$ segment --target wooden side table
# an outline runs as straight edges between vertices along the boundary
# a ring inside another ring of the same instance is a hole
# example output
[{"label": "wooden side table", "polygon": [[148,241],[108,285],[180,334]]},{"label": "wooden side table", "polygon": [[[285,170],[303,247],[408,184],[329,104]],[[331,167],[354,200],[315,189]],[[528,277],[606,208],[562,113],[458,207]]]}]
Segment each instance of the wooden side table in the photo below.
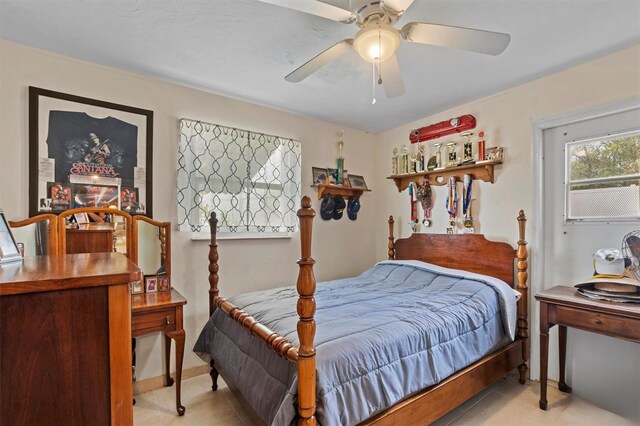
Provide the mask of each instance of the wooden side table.
[{"label": "wooden side table", "polygon": [[[172,288],[171,292],[161,292],[132,295],[132,315],[131,322],[133,338],[155,332],[163,332],[165,344],[165,386],[171,386],[174,382],[170,375],[170,363],[171,339],[176,341],[176,371],[175,375],[176,391],[176,408],[179,415],[184,415],[186,409],[181,403],[181,379],[185,340],[185,332],[183,326],[183,307],[188,301],[176,290]],[[134,363],[135,368],[135,355]]]},{"label": "wooden side table", "polygon": [[566,349],[566,330],[567,326],[635,342],[640,344],[640,305],[631,303],[617,303],[591,299],[578,295],[577,289],[572,287],[558,286],[539,293],[535,297],[540,303],[540,372],[541,394],[539,404],[541,409],[546,410],[547,406],[546,392],[547,386],[548,354],[548,337],[549,329],[556,324],[559,328],[559,389],[564,392],[571,392],[571,388],[566,384],[565,377]]}]

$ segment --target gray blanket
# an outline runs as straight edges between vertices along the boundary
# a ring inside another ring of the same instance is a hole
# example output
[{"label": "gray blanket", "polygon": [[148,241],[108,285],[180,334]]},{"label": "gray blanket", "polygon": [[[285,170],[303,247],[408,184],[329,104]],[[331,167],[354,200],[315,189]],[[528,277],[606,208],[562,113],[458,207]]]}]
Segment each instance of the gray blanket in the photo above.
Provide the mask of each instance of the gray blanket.
[{"label": "gray blanket", "polygon": [[[438,267],[420,262],[402,262],[390,261],[380,263],[357,277],[318,284],[315,296],[317,304],[315,345],[317,349],[317,420],[324,425],[350,425],[358,423],[467,366],[512,340],[515,321],[515,296],[506,283],[496,279]],[[294,418],[297,389],[296,366],[278,356],[218,309],[205,326],[193,350],[207,361],[212,357],[266,423],[288,426]],[[260,322],[298,346],[296,327],[298,319],[296,308],[298,296],[294,286],[240,295],[231,299],[234,304],[247,312]]]}]

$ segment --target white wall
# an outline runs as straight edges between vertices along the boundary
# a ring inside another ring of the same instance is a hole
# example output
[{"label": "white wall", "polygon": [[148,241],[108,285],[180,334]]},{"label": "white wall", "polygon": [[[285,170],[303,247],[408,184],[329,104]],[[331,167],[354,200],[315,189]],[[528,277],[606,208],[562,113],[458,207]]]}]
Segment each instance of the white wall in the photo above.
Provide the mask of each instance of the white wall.
[{"label": "white wall", "polygon": [[[393,148],[409,144],[408,135],[411,130],[465,114],[473,114],[479,122],[476,131],[484,130],[487,134],[487,146],[505,146],[505,164],[496,167],[495,184],[480,182],[474,186],[478,198],[473,205],[473,214],[478,224],[477,228],[490,239],[509,242],[515,246],[517,239],[517,226],[516,217],[519,209],[524,209],[530,219],[527,234],[527,240],[531,243],[537,230],[532,228],[533,202],[533,167],[532,146],[533,120],[640,96],[640,46],[635,46],[517,87],[484,99],[469,103],[377,135],[377,168],[380,172],[376,181],[376,225],[392,214],[401,222],[395,229],[403,237],[408,236],[409,203],[407,192],[399,193],[394,185],[384,178],[391,173],[391,157]],[[616,366],[607,362],[607,353],[620,350],[628,357],[635,358],[637,366],[640,362],[637,351],[630,351],[625,343],[612,338],[594,339],[588,366],[580,369],[582,375],[592,372],[590,377],[581,377],[581,382],[597,386]],[[542,289],[572,283],[544,282],[532,273],[530,283],[530,298],[531,374],[532,378],[539,378],[538,307],[532,296]],[[611,386],[615,391],[592,403],[615,411],[616,392],[638,394],[640,382],[640,367],[634,371],[630,371],[624,383],[618,382]],[[434,226],[428,232],[444,232],[447,219],[445,205],[446,187],[435,189]],[[387,250],[384,229],[378,229],[376,259],[386,259]],[[628,407],[620,414],[633,417],[640,422],[640,411],[637,407]],[[539,258],[538,248],[529,244],[531,268]],[[557,358],[550,358],[550,378],[557,377]],[[556,340],[552,338],[551,357],[556,354]],[[575,331],[569,331],[569,354],[573,351],[571,336]],[[432,142],[426,142],[427,152],[432,152]],[[454,138],[450,136],[435,141],[448,141]],[[576,394],[581,396],[581,390],[574,388]]]},{"label": "white wall", "polygon": [[[0,205],[10,220],[28,216],[28,85],[153,110],[154,116],[153,166],[154,174],[153,202],[155,219],[176,222],[176,173],[179,118],[191,118],[294,138],[302,141],[302,194],[314,197],[313,208],[319,207],[315,192],[311,187],[311,166],[325,167],[334,165],[339,126],[228,98],[54,54],[0,39]],[[357,222],[348,221],[346,213],[341,221],[323,222],[318,215],[314,225],[313,255],[317,261],[315,270],[318,281],[358,274],[370,266],[375,258],[374,210],[376,185],[372,185],[375,166],[372,135],[345,128],[345,166],[351,173],[364,175],[374,191],[362,197],[362,207]],[[299,257],[299,237],[294,239],[219,241],[221,294],[228,296],[247,291],[295,284],[298,268],[295,262]],[[190,351],[208,316],[208,245],[206,241],[191,241],[189,236],[174,230],[172,257],[172,284],[189,300],[184,312],[187,337],[184,368],[192,367],[203,362]],[[137,357],[139,379],[161,375],[161,340],[159,334],[139,339]]]}]

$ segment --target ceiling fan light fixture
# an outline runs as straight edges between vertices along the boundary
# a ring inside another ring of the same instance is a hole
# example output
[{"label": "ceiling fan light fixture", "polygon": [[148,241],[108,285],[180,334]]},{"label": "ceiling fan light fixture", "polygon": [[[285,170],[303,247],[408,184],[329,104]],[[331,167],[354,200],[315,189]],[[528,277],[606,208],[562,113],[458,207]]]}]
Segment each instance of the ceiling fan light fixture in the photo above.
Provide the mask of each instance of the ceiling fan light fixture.
[{"label": "ceiling fan light fixture", "polygon": [[395,53],[399,46],[400,42],[400,36],[397,30],[390,25],[382,24],[373,24],[363,28],[356,34],[353,45],[358,54],[366,61],[376,63],[383,62],[391,57]]}]

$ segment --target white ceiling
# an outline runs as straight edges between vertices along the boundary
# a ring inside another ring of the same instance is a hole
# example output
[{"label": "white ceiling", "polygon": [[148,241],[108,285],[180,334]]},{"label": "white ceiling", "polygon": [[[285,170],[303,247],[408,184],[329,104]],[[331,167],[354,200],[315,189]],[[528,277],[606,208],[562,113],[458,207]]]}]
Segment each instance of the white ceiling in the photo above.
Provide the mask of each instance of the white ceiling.
[{"label": "white ceiling", "polygon": [[[404,75],[406,93],[397,99],[386,99],[381,88],[377,89],[378,104],[371,106],[372,92],[371,65],[362,61],[354,51],[298,84],[285,82],[283,76],[335,42],[354,35],[358,28],[253,0],[0,0],[0,37],[93,62],[148,75],[217,93],[314,117],[341,125],[377,133],[623,48],[640,43],[640,0],[416,0],[397,26],[413,21],[436,23],[511,33],[511,43],[502,55],[494,57],[468,52],[403,42],[397,54]],[[348,0],[326,0],[347,9]]]}]

